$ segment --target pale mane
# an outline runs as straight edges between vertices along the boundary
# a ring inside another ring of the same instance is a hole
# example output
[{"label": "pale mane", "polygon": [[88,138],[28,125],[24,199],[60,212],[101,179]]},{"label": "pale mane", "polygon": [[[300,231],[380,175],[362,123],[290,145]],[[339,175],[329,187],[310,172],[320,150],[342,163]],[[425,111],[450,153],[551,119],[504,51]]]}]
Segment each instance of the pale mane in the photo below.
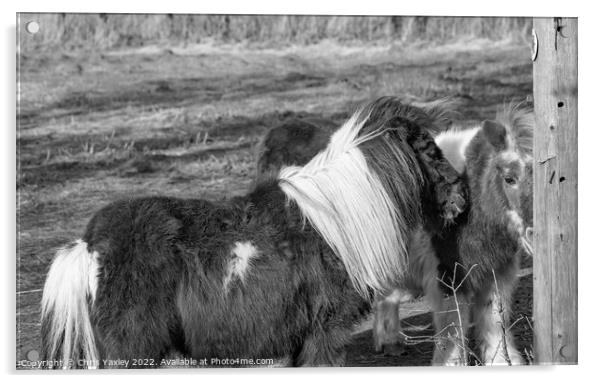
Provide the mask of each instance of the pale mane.
[{"label": "pale mane", "polygon": [[378,177],[370,168],[364,154],[359,146],[364,142],[371,140],[383,133],[380,128],[363,135],[359,133],[370,116],[370,111],[364,110],[359,111],[352,117],[333,135],[327,148],[316,156],[304,167],[294,166],[283,168],[279,174],[280,186],[289,199],[297,204],[304,216],[322,236],[343,262],[354,286],[363,296],[369,296],[369,290],[383,291],[389,288],[391,282],[407,271],[407,252],[403,237],[406,228],[400,227],[400,220],[394,200]]}]

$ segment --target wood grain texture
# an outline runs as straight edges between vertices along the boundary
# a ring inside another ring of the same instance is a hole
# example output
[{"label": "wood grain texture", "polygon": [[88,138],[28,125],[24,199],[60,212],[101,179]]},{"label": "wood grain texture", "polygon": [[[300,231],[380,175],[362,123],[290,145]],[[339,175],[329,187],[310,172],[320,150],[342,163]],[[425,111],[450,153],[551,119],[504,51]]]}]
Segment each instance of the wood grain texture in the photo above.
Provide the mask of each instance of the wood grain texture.
[{"label": "wood grain texture", "polygon": [[534,220],[535,234],[534,285],[535,359],[538,364],[576,364],[578,359],[577,350],[577,205],[577,110],[578,104],[577,75],[577,18],[535,18],[533,23],[539,44],[539,51],[533,67],[534,101],[536,120],[534,155]]}]

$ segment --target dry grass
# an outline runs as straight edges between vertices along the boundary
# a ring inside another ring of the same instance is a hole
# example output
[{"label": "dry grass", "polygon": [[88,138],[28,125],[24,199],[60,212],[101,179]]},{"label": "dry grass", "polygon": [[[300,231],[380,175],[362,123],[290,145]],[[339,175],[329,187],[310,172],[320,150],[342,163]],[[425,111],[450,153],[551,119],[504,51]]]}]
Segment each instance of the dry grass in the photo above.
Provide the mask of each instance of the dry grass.
[{"label": "dry grass", "polygon": [[127,14],[74,14],[56,13],[52,14],[22,14],[22,21],[37,20],[41,26],[41,30],[34,38],[23,41],[22,48],[25,52],[59,46],[77,49],[102,49],[120,47],[132,47],[160,43],[172,45],[177,44],[195,44],[208,41],[232,43],[243,42],[268,46],[298,44],[312,44],[328,39],[349,44],[384,42],[410,43],[423,42],[447,43],[468,38],[484,38],[497,41],[510,39],[523,40],[529,36],[532,18],[484,17],[345,16],[306,16],[284,15],[280,16],[242,15],[187,15],[147,14],[143,15]]}]

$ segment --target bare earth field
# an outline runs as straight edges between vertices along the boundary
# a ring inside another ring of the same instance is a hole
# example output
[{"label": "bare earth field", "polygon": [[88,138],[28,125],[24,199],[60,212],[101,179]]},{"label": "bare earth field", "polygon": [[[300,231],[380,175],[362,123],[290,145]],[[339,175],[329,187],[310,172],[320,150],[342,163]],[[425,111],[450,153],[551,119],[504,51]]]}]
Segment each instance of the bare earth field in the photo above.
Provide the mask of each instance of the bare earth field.
[{"label": "bare earth field", "polygon": [[[20,108],[17,140],[18,160],[17,347],[17,360],[24,359],[27,351],[39,349],[39,304],[44,278],[56,248],[80,236],[92,214],[107,202],[127,197],[159,194],[220,200],[244,193],[255,177],[255,147],[266,130],[291,117],[322,117],[341,121],[360,103],[376,96],[396,95],[414,102],[428,101],[438,97],[451,96],[461,101],[460,111],[469,122],[495,117],[496,106],[513,99],[524,100],[532,93],[532,70],[528,45],[472,41],[443,47],[360,46],[342,47],[324,41],[317,45],[276,50],[231,46],[146,47],[135,50],[26,53],[20,56]],[[402,365],[428,365],[434,344],[410,338],[409,344],[383,355],[373,352],[370,326],[365,322],[358,330],[354,342],[348,349],[348,364],[352,366]],[[527,272],[517,293],[515,312],[518,342],[521,350],[531,348],[532,334],[529,320],[532,306],[531,277]],[[404,307],[403,332],[416,337],[433,333],[426,309],[418,301]]]}]

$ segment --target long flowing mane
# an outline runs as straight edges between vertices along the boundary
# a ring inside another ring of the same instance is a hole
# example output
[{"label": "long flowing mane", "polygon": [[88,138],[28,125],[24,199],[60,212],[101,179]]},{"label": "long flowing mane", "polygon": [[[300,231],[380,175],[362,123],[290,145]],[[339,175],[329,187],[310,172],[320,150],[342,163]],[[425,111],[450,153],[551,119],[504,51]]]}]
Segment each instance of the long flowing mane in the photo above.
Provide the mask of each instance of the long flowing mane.
[{"label": "long flowing mane", "polygon": [[422,180],[416,161],[404,149],[402,140],[390,136],[386,122],[388,117],[392,117],[390,105],[399,102],[393,98],[382,98],[358,110],[332,137],[327,148],[315,156],[307,165],[286,167],[280,171],[279,180],[282,189],[289,199],[297,204],[304,216],[323,237],[343,262],[356,289],[366,297],[371,289],[377,291],[385,290],[408,271],[407,243],[409,222],[414,217],[411,209],[419,195]]}]

